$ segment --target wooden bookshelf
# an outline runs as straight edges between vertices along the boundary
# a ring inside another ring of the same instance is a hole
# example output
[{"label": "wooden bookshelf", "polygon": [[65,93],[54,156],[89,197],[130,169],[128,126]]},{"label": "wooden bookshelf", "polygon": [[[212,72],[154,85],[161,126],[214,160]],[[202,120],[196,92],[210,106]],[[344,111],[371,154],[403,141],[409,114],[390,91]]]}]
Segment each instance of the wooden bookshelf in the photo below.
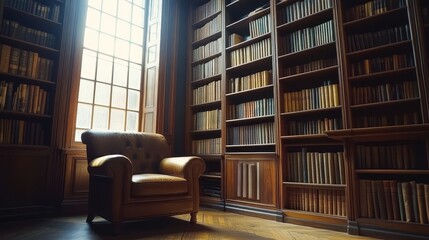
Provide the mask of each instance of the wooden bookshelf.
[{"label": "wooden bookshelf", "polygon": [[187,153],[191,155],[197,155],[203,158],[206,163],[206,172],[200,177],[201,201],[203,205],[222,208],[223,204],[223,181],[222,176],[223,172],[222,137],[222,118],[224,111],[222,108],[223,102],[222,97],[224,81],[223,76],[223,34],[222,29],[224,14],[222,10],[222,1],[218,0],[206,0],[202,1],[196,1],[189,5],[189,39],[192,39],[188,48],[188,58],[187,102],[188,106],[187,113],[188,118],[186,127],[188,148]]}]

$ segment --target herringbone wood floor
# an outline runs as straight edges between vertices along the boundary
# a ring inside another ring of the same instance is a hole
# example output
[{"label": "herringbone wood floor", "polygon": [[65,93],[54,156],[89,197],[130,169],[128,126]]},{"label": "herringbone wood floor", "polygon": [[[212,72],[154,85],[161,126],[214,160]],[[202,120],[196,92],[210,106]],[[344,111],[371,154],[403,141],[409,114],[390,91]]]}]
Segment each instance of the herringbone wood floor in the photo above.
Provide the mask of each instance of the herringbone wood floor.
[{"label": "herringbone wood floor", "polygon": [[26,220],[6,222],[0,223],[0,239],[19,239],[44,240],[57,239],[61,240],[78,239],[166,239],[176,240],[215,239],[253,240],[259,239],[304,240],[314,240],[327,239],[332,240],[355,239],[371,239],[369,238],[349,235],[345,233],[319,229],[283,223],[231,213],[208,209],[204,209],[199,212],[198,217],[198,223],[194,225],[189,223],[189,215],[181,215],[173,217],[150,219],[143,221],[127,222],[122,225],[122,233],[117,236],[111,235],[110,224],[103,219],[97,217],[91,227],[85,223],[85,216],[62,217],[41,219]]}]

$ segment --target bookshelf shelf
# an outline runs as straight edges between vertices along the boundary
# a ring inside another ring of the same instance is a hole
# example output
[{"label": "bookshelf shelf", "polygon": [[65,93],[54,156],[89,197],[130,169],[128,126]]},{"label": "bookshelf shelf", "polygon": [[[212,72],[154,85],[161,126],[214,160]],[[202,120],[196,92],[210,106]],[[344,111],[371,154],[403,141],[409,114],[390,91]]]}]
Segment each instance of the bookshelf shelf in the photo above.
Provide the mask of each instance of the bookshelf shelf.
[{"label": "bookshelf shelf", "polygon": [[[39,28],[43,29],[47,31],[51,31],[53,30],[59,34],[63,25],[59,22],[58,22],[32,14],[28,12],[22,11],[12,7],[8,6],[4,6],[4,10],[5,17],[15,20],[19,19],[23,22],[28,23],[35,22],[34,24]],[[40,23],[41,25],[37,24]]]},{"label": "bookshelf shelf", "polygon": [[22,40],[16,39],[11,37],[0,35],[0,41],[1,39],[4,44],[13,44],[15,43],[17,47],[28,50],[35,51],[51,56],[55,56],[59,54],[59,50],[57,49],[47,47],[36,44]]},{"label": "bookshelf shelf", "polygon": [[360,104],[349,106],[353,110],[359,111],[371,109],[390,108],[394,108],[400,106],[398,105],[409,106],[414,106],[419,103],[420,99],[418,98],[413,98],[409,99],[393,100],[378,102],[364,104]]},{"label": "bookshelf shelf", "polygon": [[383,13],[363,18],[350,21],[347,21],[342,25],[346,28],[351,28],[368,26],[369,25],[378,23],[384,21],[390,21],[394,19],[406,20],[407,16],[407,11],[406,7],[401,7],[395,9],[389,10]]},{"label": "bookshelf shelf", "polygon": [[198,46],[204,45],[208,43],[221,37],[222,33],[220,30],[219,32],[217,32],[201,39],[197,40],[192,43],[192,45],[194,48]]},{"label": "bookshelf shelf", "polygon": [[269,8],[264,8],[266,9],[261,10],[256,13],[252,15],[249,15],[243,18],[231,23],[226,26],[226,29],[230,31],[240,31],[244,28],[247,28],[250,22],[255,19],[265,15],[268,14],[269,14],[270,10]]},{"label": "bookshelf shelf", "polygon": [[4,72],[0,72],[0,76],[1,76],[4,78],[12,79],[13,80],[17,83],[22,83],[35,84],[43,86],[50,88],[54,88],[56,85],[56,83],[52,81],[43,80],[41,79],[37,79],[25,76],[14,74]]},{"label": "bookshelf shelf", "polygon": [[225,49],[227,53],[232,51],[238,49],[242,48],[251,44],[259,41],[265,39],[269,38],[271,35],[271,33],[267,33],[256,37],[248,39],[242,42],[236,44],[232,46],[230,46]]},{"label": "bookshelf shelf", "polygon": [[282,135],[281,138],[284,141],[303,140],[320,140],[322,141],[326,139],[326,135],[324,134],[309,134],[307,135]]},{"label": "bookshelf shelf", "polygon": [[194,29],[202,27],[203,25],[209,22],[214,19],[219,15],[221,14],[221,11],[218,11],[214,13],[194,23],[193,24],[192,26]]},{"label": "bookshelf shelf", "polygon": [[274,121],[274,119],[275,115],[264,115],[266,116],[261,116],[244,118],[234,119],[230,119],[226,120],[226,123],[229,124],[236,124],[251,123],[262,122],[271,121],[269,120]]},{"label": "bookshelf shelf", "polygon": [[216,75],[201,79],[198,79],[191,81],[191,83],[193,86],[202,85],[206,84],[210,82],[221,78],[221,74],[216,74]]},{"label": "bookshelf shelf", "polygon": [[52,120],[52,116],[50,115],[40,114],[36,114],[23,112],[6,110],[0,110],[0,114],[3,114],[13,118],[26,119],[36,120],[41,121],[50,121]]},{"label": "bookshelf shelf", "polygon": [[[283,33],[288,32],[307,27],[314,25],[314,23],[328,21],[326,20],[332,19],[333,15],[333,13],[332,8],[328,8],[326,9],[321,11],[290,22],[285,23],[281,21],[281,19],[277,20],[282,23],[281,25],[277,26],[277,30],[279,33]],[[278,18],[282,18],[281,14]]]},{"label": "bookshelf shelf", "polygon": [[358,174],[373,174],[392,175],[425,175],[429,174],[429,170],[414,170],[394,169],[357,169],[354,171]]},{"label": "bookshelf shelf", "polygon": [[234,75],[238,74],[239,72],[247,70],[248,71],[253,71],[266,69],[266,67],[268,67],[272,64],[271,62],[272,56],[268,56],[252,61],[236,66],[227,68],[226,70],[229,74]]},{"label": "bookshelf shelf", "polygon": [[301,60],[304,58],[308,58],[308,56],[322,55],[329,55],[331,51],[335,51],[336,46],[334,42],[330,42],[332,43],[329,43],[318,46],[300,51],[289,53],[281,53],[283,54],[278,56],[278,61],[288,62],[292,62]]},{"label": "bookshelf shelf", "polygon": [[241,98],[244,96],[250,95],[253,96],[265,93],[270,91],[272,92],[273,85],[271,83],[270,85],[264,86],[246,90],[230,93],[226,94],[226,97],[229,98],[233,99],[236,98]]},{"label": "bookshelf shelf", "polygon": [[378,72],[362,75],[350,77],[347,79],[351,82],[366,81],[372,81],[376,80],[392,78],[397,77],[403,77],[416,75],[415,74],[416,67],[405,67],[403,68],[380,72]]},{"label": "bookshelf shelf", "polygon": [[214,54],[210,56],[206,57],[202,59],[197,60],[193,62],[192,61],[192,66],[194,66],[208,61],[216,58],[221,56],[221,53],[218,53]]},{"label": "bookshelf shelf", "polygon": [[221,102],[222,101],[212,101],[214,102],[209,102],[201,104],[191,105],[191,108],[195,111],[208,108],[212,108],[220,106]]},{"label": "bookshelf shelf", "polygon": [[290,117],[299,117],[313,115],[320,115],[335,112],[337,112],[341,110],[341,106],[337,106],[335,107],[323,108],[308,110],[299,111],[291,112],[285,112],[281,113],[281,117],[289,118]]},{"label": "bookshelf shelf", "polygon": [[283,182],[283,185],[286,187],[304,188],[308,188],[327,189],[332,189],[341,190],[345,190],[346,186],[347,185],[341,184],[321,184],[309,183],[291,182]]},{"label": "bookshelf shelf", "polygon": [[376,56],[378,56],[384,53],[388,53],[396,51],[399,49],[402,51],[405,50],[410,50],[412,46],[411,41],[412,40],[406,40],[404,41],[397,42],[395,43],[387,44],[375,47],[365,49],[357,51],[347,53],[346,55],[351,59],[367,57]]},{"label": "bookshelf shelf", "polygon": [[320,77],[327,76],[335,74],[338,74],[338,67],[337,65],[335,66],[325,67],[321,69],[314,70],[296,74],[280,77],[279,80],[281,82],[285,81],[292,82],[305,81],[314,80],[315,77]]}]

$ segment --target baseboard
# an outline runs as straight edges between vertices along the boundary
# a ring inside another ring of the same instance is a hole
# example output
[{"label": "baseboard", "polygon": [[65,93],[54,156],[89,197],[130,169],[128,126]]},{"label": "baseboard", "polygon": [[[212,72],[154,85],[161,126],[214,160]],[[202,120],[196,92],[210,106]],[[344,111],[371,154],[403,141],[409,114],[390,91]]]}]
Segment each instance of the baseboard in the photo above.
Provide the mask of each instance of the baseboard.
[{"label": "baseboard", "polygon": [[282,222],[282,215],[281,211],[267,209],[248,206],[232,204],[228,203],[226,204],[225,205],[225,211],[227,211],[245,215],[258,217],[270,220],[278,221]]},{"label": "baseboard", "polygon": [[27,206],[23,207],[7,208],[0,209],[0,221],[20,220],[23,219],[36,218],[53,216],[57,213],[56,212],[54,207],[40,206]]},{"label": "baseboard", "polygon": [[342,232],[347,232],[347,226],[342,224],[328,223],[330,222],[322,221],[312,220],[297,218],[286,216],[284,218],[284,222],[287,223],[295,224],[300,225],[311,227],[324,229]]}]

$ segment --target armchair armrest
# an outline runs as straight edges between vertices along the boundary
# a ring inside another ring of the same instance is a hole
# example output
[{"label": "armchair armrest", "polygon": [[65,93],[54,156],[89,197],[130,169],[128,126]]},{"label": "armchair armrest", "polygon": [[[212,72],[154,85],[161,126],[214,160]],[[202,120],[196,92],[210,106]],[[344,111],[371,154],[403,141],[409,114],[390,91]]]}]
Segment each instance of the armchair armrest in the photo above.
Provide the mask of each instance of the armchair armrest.
[{"label": "armchair armrest", "polygon": [[132,164],[130,160],[126,157],[118,154],[108,155],[97,158],[91,161],[88,165],[88,172],[92,175],[96,175],[114,178],[123,177],[125,179],[129,178],[131,182],[132,170]]},{"label": "armchair armrest", "polygon": [[205,171],[205,163],[200,157],[192,156],[186,156],[184,157],[170,157],[162,159],[160,163],[160,172],[167,175],[171,175],[181,177],[188,179],[192,178],[194,176],[198,177],[200,175]]}]

